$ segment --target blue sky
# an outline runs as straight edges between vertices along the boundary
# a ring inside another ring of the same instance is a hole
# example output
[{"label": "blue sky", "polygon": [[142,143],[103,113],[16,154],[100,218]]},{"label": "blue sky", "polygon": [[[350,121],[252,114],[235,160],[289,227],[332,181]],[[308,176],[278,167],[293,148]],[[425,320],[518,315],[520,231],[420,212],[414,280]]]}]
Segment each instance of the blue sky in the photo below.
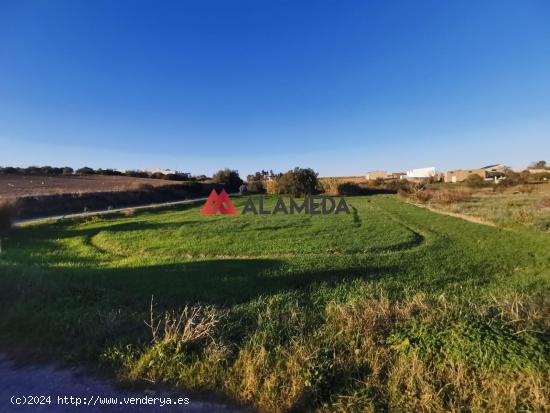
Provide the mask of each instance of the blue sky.
[{"label": "blue sky", "polygon": [[323,175],[358,175],[374,169],[402,170],[433,165],[440,169],[470,167],[501,162],[519,168],[537,159],[550,159],[550,1],[487,1],[237,1],[9,1],[0,1],[0,165],[58,165],[127,168],[165,167],[207,175],[222,167],[236,168],[244,175],[264,168],[283,172],[295,166],[312,167]]}]

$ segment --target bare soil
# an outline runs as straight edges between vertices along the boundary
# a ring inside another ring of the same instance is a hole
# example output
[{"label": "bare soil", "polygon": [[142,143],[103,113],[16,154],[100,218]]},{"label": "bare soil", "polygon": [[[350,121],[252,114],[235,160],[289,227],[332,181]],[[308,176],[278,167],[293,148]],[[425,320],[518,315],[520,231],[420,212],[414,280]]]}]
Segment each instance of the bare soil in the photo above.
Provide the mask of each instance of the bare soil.
[{"label": "bare soil", "polygon": [[138,178],[123,176],[105,176],[101,175],[77,176],[13,175],[0,175],[0,198],[16,198],[32,196],[54,195],[67,194],[77,194],[97,192],[114,192],[134,190],[150,187],[160,187],[170,185],[177,185],[179,182],[159,179]]}]

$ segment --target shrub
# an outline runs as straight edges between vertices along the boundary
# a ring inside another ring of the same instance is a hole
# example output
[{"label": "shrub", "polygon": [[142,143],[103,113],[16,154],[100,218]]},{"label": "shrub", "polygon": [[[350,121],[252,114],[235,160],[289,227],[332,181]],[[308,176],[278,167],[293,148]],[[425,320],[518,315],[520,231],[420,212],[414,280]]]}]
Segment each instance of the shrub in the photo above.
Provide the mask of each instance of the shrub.
[{"label": "shrub", "polygon": [[341,183],[340,179],[334,178],[326,178],[321,180],[320,184],[324,193],[331,196],[338,195],[338,188]]},{"label": "shrub", "polygon": [[385,185],[385,181],[384,179],[379,177],[374,180],[373,185],[376,187],[380,187]]},{"label": "shrub", "polygon": [[224,184],[227,191],[236,192],[242,184],[243,180],[241,179],[237,170],[233,170],[226,168],[227,169],[220,170],[214,174],[212,179],[214,183]]},{"label": "shrub", "polygon": [[484,178],[479,175],[475,174],[471,174],[465,179],[465,183],[468,187],[473,188],[478,188],[482,187],[486,185],[486,180],[485,182]]},{"label": "shrub", "polygon": [[76,170],[76,174],[79,175],[90,175],[95,174],[95,170],[89,167],[84,167]]},{"label": "shrub", "polygon": [[397,194],[402,197],[407,198],[410,196],[410,192],[403,188],[399,188],[397,191]]},{"label": "shrub", "polygon": [[6,231],[11,228],[15,215],[15,204],[10,201],[0,201],[0,231]]},{"label": "shrub", "polygon": [[494,188],[496,190],[504,189],[511,186],[522,185],[527,183],[529,177],[529,173],[518,173],[511,170],[507,170],[505,176],[498,183]]},{"label": "shrub", "polygon": [[296,196],[310,195],[316,192],[318,184],[318,174],[310,168],[300,168],[296,167],[281,176],[278,181],[280,193]]},{"label": "shrub", "polygon": [[467,190],[457,189],[455,190],[441,190],[436,192],[433,197],[433,202],[444,204],[450,204],[469,200],[472,196],[472,192]]},{"label": "shrub", "polygon": [[100,175],[113,176],[119,176],[123,175],[123,173],[119,171],[112,169],[99,169],[95,172]]},{"label": "shrub", "polygon": [[264,181],[260,180],[249,180],[247,183],[247,188],[248,192],[253,193],[265,193],[265,190]]},{"label": "shrub", "polygon": [[337,192],[336,195],[345,196],[358,195],[362,194],[363,190],[358,184],[351,182],[343,182],[345,183],[340,183],[337,188]]},{"label": "shrub", "polygon": [[550,171],[548,172],[544,172],[533,174],[531,174],[532,181],[533,180],[538,182],[542,181],[546,181],[550,179]]},{"label": "shrub", "polygon": [[393,180],[386,182],[385,186],[387,189],[399,192],[399,190],[405,191],[409,191],[410,189],[410,182],[406,179],[395,179],[397,180]]},{"label": "shrub", "polygon": [[279,178],[272,178],[272,179],[265,182],[265,188],[267,193],[270,194],[280,194]]},{"label": "shrub", "polygon": [[414,193],[414,199],[422,203],[426,203],[432,199],[434,195],[433,191],[428,189],[425,189]]}]

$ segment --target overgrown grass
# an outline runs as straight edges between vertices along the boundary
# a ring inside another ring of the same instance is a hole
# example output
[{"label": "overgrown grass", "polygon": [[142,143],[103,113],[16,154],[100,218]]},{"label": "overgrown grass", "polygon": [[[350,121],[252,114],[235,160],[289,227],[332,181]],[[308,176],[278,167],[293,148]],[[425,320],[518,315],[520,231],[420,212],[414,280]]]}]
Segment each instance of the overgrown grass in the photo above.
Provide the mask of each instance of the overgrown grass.
[{"label": "overgrown grass", "polygon": [[[100,363],[123,380],[175,384],[196,392],[216,392],[268,412],[291,411],[544,411],[549,408],[550,276],[550,240],[545,233],[528,230],[506,230],[478,225],[417,208],[393,196],[347,198],[352,215],[200,216],[196,207],[181,206],[158,211],[28,226],[11,232],[0,257],[0,340],[4,346],[52,358]],[[244,201],[234,201],[239,210]]]},{"label": "overgrown grass", "polygon": [[412,199],[427,204],[455,213],[470,215],[503,227],[525,226],[546,232],[550,231],[550,184],[544,183],[540,184],[530,184],[510,187],[495,191],[486,189],[466,190],[460,187],[448,189],[427,189]]}]

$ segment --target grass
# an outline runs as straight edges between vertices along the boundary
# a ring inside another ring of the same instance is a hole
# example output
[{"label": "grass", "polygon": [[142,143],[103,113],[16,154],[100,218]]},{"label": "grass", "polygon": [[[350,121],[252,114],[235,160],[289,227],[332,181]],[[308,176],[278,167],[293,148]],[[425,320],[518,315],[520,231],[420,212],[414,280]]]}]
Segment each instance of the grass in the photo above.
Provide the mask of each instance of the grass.
[{"label": "grass", "polygon": [[[18,228],[5,237],[0,262],[0,342],[4,347],[59,360],[99,363],[125,381],[174,384],[195,392],[213,392],[268,412],[297,411],[544,411],[550,408],[550,300],[550,240],[547,234],[528,228],[506,230],[470,223],[412,206],[395,196],[348,197],[351,215],[199,216],[198,207],[182,206],[162,210],[69,220]],[[237,199],[234,204],[241,210],[245,200]]]},{"label": "grass", "polygon": [[424,202],[428,202],[433,206],[455,213],[470,215],[506,228],[521,226],[525,226],[544,231],[550,231],[550,184],[546,183],[530,184],[510,187],[499,191],[494,191],[489,188],[479,189],[470,189],[466,190],[459,187],[446,190],[442,189],[433,191],[427,190],[432,195]]}]

